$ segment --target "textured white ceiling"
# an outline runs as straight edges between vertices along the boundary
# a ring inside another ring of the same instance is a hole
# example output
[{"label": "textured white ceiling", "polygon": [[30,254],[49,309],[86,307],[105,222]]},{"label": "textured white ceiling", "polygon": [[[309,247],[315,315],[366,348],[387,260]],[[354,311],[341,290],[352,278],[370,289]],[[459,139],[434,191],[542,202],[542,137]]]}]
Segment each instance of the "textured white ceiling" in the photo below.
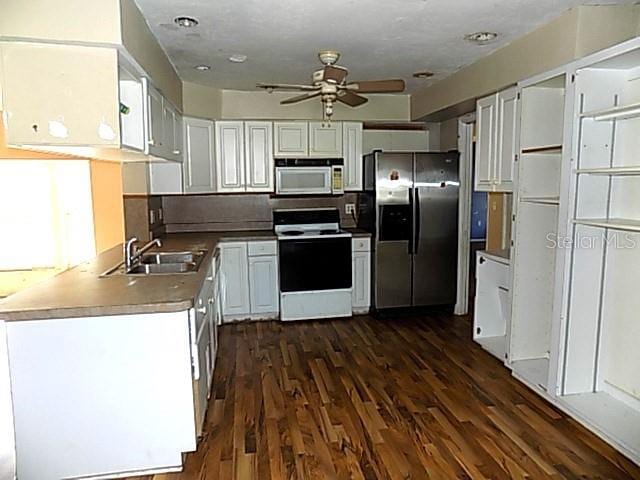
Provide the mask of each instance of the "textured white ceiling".
[{"label": "textured white ceiling", "polygon": [[[632,3],[624,0],[598,1],[570,0],[136,0],[155,35],[184,80],[220,88],[248,90],[255,89],[255,82],[309,83],[312,71],[321,67],[316,52],[325,49],[335,49],[343,53],[339,63],[350,70],[349,81],[391,78],[402,78],[407,81],[408,91],[445,77],[491,52],[557,17],[571,7],[582,4],[615,4]],[[463,40],[464,35],[477,31],[494,31],[500,34],[498,41],[484,46],[473,45]],[[178,28],[173,22],[174,17],[182,15],[195,16],[201,23],[192,29]],[[437,76],[425,81],[412,78],[413,73],[421,70],[433,71]],[[233,53],[247,54],[248,60],[240,65],[227,61]],[[196,71],[193,66],[207,63],[212,69],[206,72]]]}]

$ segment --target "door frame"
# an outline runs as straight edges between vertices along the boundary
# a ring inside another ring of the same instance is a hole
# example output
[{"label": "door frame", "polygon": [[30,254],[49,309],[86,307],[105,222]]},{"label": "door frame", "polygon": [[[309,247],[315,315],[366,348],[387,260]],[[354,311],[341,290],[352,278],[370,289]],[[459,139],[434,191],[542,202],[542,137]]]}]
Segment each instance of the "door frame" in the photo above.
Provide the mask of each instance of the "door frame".
[{"label": "door frame", "polygon": [[473,177],[472,173],[473,163],[473,139],[476,114],[473,112],[458,118],[458,149],[460,153],[459,170],[460,187],[459,192],[458,233],[458,256],[457,279],[457,296],[454,311],[454,315],[466,315],[469,311],[469,288],[470,252],[471,204],[473,187],[472,183]]}]

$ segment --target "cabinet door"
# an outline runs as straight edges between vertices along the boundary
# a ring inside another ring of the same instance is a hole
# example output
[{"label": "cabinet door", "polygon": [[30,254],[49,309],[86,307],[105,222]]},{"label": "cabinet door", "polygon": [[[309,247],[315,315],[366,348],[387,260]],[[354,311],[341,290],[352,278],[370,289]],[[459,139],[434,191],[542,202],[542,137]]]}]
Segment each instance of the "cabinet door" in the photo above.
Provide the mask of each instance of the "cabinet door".
[{"label": "cabinet door", "polygon": [[183,124],[184,120],[182,116],[176,111],[174,115],[173,130],[173,142],[174,147],[173,152],[173,158],[177,161],[183,161]]},{"label": "cabinet door", "polygon": [[149,154],[159,157],[164,157],[166,151],[164,145],[164,120],[165,114],[163,106],[163,99],[161,94],[152,86],[148,85],[148,121],[149,123],[148,128],[149,138],[148,136],[149,150]]},{"label": "cabinet door", "polygon": [[215,191],[214,123],[212,121],[189,118],[184,118],[184,181],[186,193],[210,193]]},{"label": "cabinet door", "polygon": [[254,257],[249,257],[249,272],[250,292],[251,314],[270,313],[275,313],[279,311],[278,292],[278,268],[276,256],[258,256]]},{"label": "cabinet door", "polygon": [[150,194],[179,194],[183,193],[182,164],[177,162],[167,162],[153,162],[149,164],[149,172]]},{"label": "cabinet door", "polygon": [[273,192],[274,188],[273,134],[273,124],[270,122],[245,122],[245,126],[246,190],[253,192]]},{"label": "cabinet door", "polygon": [[275,133],[274,142],[274,157],[287,158],[304,157],[308,156],[308,126],[307,122],[274,122]]},{"label": "cabinet door", "polygon": [[516,88],[511,88],[498,94],[498,127],[496,161],[496,180],[495,191],[506,192],[511,192],[513,189],[513,185],[515,165],[515,158],[517,150],[518,116],[518,93]]},{"label": "cabinet door", "polygon": [[176,159],[175,148],[176,150],[175,139],[175,132],[176,116],[177,114],[175,110],[167,101],[163,99],[163,138],[164,154],[165,158],[172,160]]},{"label": "cabinet door", "polygon": [[340,122],[334,122],[330,123],[324,122],[309,122],[309,157],[332,158],[337,158],[343,156],[343,136],[342,127]]},{"label": "cabinet door", "polygon": [[478,100],[477,105],[477,138],[475,168],[475,189],[478,191],[491,191],[493,187],[496,152],[497,112],[497,94]]},{"label": "cabinet door", "polygon": [[231,121],[215,122],[216,136],[216,172],[217,190],[221,192],[240,192],[245,191],[245,167],[244,144],[244,133],[243,122]]},{"label": "cabinet door", "polygon": [[7,43],[2,43],[0,63],[4,67],[0,70],[7,144],[16,145],[28,144],[41,145],[96,145],[119,146],[120,140],[118,104],[118,83],[117,52],[112,49],[64,45],[47,45],[31,43]]},{"label": "cabinet door", "polygon": [[370,292],[371,288],[370,283],[371,272],[370,261],[370,252],[354,252],[352,255],[352,307],[354,311],[366,311],[370,305]]},{"label": "cabinet door", "polygon": [[221,261],[222,281],[224,285],[223,304],[223,312],[224,316],[228,316],[249,315],[250,311],[247,247],[247,242],[225,242],[220,246],[221,254]]},{"label": "cabinet door", "polygon": [[345,191],[362,191],[363,186],[362,179],[363,170],[362,147],[362,140],[363,136],[362,123],[358,122],[343,122],[343,153],[344,163]]}]

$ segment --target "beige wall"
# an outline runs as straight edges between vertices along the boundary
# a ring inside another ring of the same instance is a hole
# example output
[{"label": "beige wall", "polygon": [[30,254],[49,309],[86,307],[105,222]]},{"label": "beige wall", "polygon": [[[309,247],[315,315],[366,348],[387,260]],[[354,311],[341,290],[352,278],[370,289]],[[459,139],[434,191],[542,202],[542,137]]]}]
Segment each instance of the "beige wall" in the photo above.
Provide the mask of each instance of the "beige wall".
[{"label": "beige wall", "polygon": [[218,119],[222,118],[222,90],[187,82],[183,82],[182,86],[183,106],[183,115],[212,119]]},{"label": "beige wall", "polygon": [[0,0],[0,36],[57,41],[92,42],[115,44],[120,42],[120,16],[118,0],[101,0],[97,1],[77,0],[67,0],[60,2],[49,0]]},{"label": "beige wall", "polygon": [[182,94],[182,83],[171,63],[153,35],[140,11],[132,0],[121,0],[122,43],[126,49],[144,69],[152,79],[153,84],[181,111],[183,107]]},{"label": "beige wall", "polygon": [[[297,95],[293,92],[284,93],[280,92],[269,93],[258,91],[248,91],[222,90],[222,119],[322,119],[321,103],[317,98],[290,105],[280,105],[280,100]],[[367,95],[369,102],[359,107],[353,108],[337,104],[335,110],[333,120],[373,120],[407,121],[410,117],[410,101],[408,95]]]},{"label": "beige wall", "polygon": [[588,53],[602,49],[637,35],[640,15],[640,6],[583,6],[568,11],[559,18],[466,67],[447,78],[431,86],[414,93],[411,98],[411,118],[417,119],[468,100],[482,96],[567,63]]}]

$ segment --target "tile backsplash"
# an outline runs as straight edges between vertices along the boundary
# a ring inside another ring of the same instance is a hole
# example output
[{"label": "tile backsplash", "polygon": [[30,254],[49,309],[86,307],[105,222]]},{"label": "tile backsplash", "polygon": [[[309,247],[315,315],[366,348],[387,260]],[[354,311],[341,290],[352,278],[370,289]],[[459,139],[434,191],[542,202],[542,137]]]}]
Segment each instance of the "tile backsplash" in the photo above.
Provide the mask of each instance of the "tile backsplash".
[{"label": "tile backsplash", "polygon": [[294,197],[277,197],[267,194],[186,195],[161,197],[162,203],[164,227],[167,233],[180,232],[246,230],[272,229],[272,213],[274,209],[301,208],[336,207],[340,210],[342,227],[351,227],[355,226],[353,218],[345,213],[345,203],[357,203],[358,193],[348,193],[342,196]]}]

